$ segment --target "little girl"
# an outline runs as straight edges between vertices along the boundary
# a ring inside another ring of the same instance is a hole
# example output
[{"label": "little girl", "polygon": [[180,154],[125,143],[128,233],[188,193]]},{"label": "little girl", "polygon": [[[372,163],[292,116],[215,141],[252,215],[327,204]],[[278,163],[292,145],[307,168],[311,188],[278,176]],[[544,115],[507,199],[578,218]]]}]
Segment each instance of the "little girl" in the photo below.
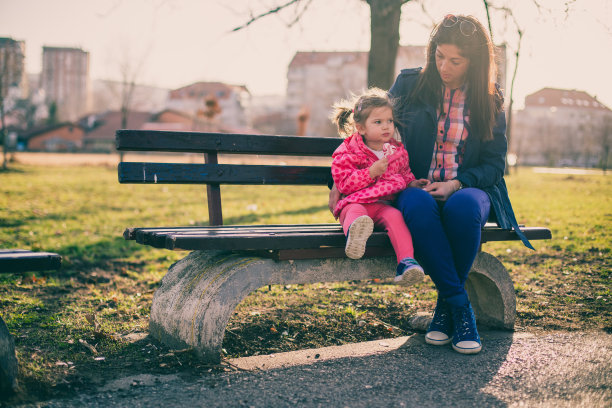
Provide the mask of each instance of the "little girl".
[{"label": "little girl", "polygon": [[340,135],[348,138],[333,152],[332,173],[333,180],[339,191],[344,196],[337,204],[334,210],[334,216],[339,219],[347,239],[345,250],[347,257],[354,259],[360,259],[365,251],[366,243],[375,225],[385,229],[395,251],[398,263],[395,281],[404,285],[414,284],[423,279],[424,271],[414,258],[414,252],[411,235],[400,211],[391,205],[397,194],[407,187],[424,187],[430,182],[424,179],[416,180],[408,164],[408,155],[403,145],[395,139],[395,132],[393,104],[386,92],[377,88],[372,88],[350,101],[343,100],[333,106],[332,121],[337,125]]}]

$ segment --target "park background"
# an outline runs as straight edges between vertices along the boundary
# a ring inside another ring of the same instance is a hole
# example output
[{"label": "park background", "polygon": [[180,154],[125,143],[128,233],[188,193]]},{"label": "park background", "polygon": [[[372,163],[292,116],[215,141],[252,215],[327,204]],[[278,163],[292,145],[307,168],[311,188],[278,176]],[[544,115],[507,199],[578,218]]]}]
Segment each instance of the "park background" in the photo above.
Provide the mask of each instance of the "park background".
[{"label": "park background", "polygon": [[[186,253],[152,249],[122,240],[125,227],[152,225],[204,225],[208,223],[204,187],[118,185],[116,173],[117,153],[30,151],[26,150],[9,153],[8,168],[0,173],[0,248],[19,248],[60,253],[64,261],[59,272],[44,274],[0,274],[0,304],[3,317],[15,338],[20,365],[21,392],[15,401],[34,402],[94,388],[117,376],[146,372],[204,375],[209,370],[232,369],[201,364],[189,353],[169,349],[146,336],[152,295],[168,267]],[[251,104],[259,100],[267,106],[285,103],[288,65],[298,51],[367,51],[369,42],[369,16],[364,2],[302,2],[301,8],[270,15],[237,32],[230,31],[282,2],[237,1],[233,3],[174,1],[57,2],[0,0],[0,34],[27,43],[26,68],[30,74],[42,71],[42,46],[75,47],[90,53],[91,77],[121,84],[123,79],[117,69],[129,43],[128,61],[137,62],[138,83],[148,88],[175,89],[200,82],[239,85],[249,90]],[[535,253],[516,243],[486,243],[483,249],[499,258],[510,271],[517,295],[517,331],[612,331],[610,289],[611,184],[603,169],[514,166],[506,179],[519,223],[551,228],[553,240],[537,242]],[[236,357],[402,336],[412,332],[407,321],[417,313],[432,311],[436,294],[429,280],[407,291],[384,280],[375,281],[265,287],[243,301],[225,333],[224,356]],[[525,97],[543,88],[585,91],[599,101],[607,115],[612,98],[606,68],[610,59],[605,50],[610,49],[610,2],[571,1],[509,2],[525,35],[516,82],[515,104],[520,111]],[[332,222],[325,188],[229,187],[222,189],[227,223],[258,224]],[[408,2],[402,9],[400,45],[425,45],[431,22],[450,12],[473,14],[485,21],[483,2],[466,1],[447,10],[447,1]],[[496,37],[507,42],[507,70],[513,67],[513,50],[516,45],[515,26],[500,13],[492,20]],[[303,9],[303,15],[292,27],[287,27]],[[185,161],[202,160],[193,156],[180,156]],[[209,128],[220,123],[204,121]]]}]

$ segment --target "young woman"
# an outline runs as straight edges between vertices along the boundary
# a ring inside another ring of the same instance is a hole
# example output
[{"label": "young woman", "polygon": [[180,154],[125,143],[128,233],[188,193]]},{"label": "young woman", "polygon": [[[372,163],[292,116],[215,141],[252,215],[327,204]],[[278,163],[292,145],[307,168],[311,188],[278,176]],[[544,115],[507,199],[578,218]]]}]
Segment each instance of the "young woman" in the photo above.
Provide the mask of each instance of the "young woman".
[{"label": "young woman", "polygon": [[[411,159],[411,168],[416,178],[427,178],[432,182],[423,189],[409,188],[399,195],[396,205],[402,213],[413,238],[416,258],[433,281],[438,292],[438,298],[432,322],[426,334],[426,342],[435,345],[444,345],[452,342],[453,349],[464,354],[477,354],[482,348],[473,311],[464,286],[479,248],[481,229],[488,219],[496,221],[504,229],[514,228],[526,246],[533,249],[518,227],[508,196],[504,179],[505,157],[507,149],[505,114],[503,110],[503,95],[495,83],[496,71],[493,46],[489,36],[480,22],[472,16],[448,15],[432,31],[427,51],[427,64],[425,68],[403,70],[390,90],[390,94],[399,100],[398,116],[399,132]],[[330,204],[337,200],[338,193],[332,189]]]},{"label": "young woman", "polygon": [[401,284],[410,285],[422,280],[424,275],[422,267],[415,261],[411,236],[400,212],[397,208],[390,205],[395,199],[398,193],[408,187],[425,187],[428,183],[426,179],[416,180],[409,167],[408,155],[402,144],[394,139],[395,133],[395,122],[392,102],[386,92],[376,88],[372,88],[351,100],[344,100],[335,104],[332,120],[337,126],[340,134],[346,138],[333,154],[332,177],[339,192],[346,196],[335,204],[333,215],[338,218],[347,237],[345,252],[348,257],[358,259],[363,256],[367,240],[371,234],[375,224],[385,229],[394,248],[398,262],[395,281]]}]

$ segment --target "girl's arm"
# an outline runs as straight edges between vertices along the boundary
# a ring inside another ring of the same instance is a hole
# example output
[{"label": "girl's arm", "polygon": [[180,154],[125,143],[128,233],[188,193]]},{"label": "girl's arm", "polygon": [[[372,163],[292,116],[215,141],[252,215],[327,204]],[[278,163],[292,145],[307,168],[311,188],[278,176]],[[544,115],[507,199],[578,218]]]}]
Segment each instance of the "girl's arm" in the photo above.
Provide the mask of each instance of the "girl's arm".
[{"label": "girl's arm", "polygon": [[363,168],[358,168],[358,162],[354,155],[349,154],[335,155],[332,165],[332,178],[333,176],[335,186],[340,193],[347,195],[364,188],[376,182],[375,179],[370,176],[369,167]]}]

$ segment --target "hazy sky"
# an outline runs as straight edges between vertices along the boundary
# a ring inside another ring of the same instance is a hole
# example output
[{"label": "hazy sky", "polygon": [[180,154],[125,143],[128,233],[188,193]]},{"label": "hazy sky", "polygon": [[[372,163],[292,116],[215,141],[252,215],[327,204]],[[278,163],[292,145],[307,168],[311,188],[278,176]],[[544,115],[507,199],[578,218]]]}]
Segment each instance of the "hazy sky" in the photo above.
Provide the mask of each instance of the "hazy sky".
[{"label": "hazy sky", "polygon": [[[91,76],[95,79],[119,79],[118,67],[122,61],[129,60],[134,65],[144,62],[139,82],[163,87],[176,88],[198,81],[220,81],[247,86],[253,95],[285,94],[287,66],[297,51],[369,50],[369,9],[363,0],[312,0],[300,21],[288,27],[295,17],[295,8],[254,23],[245,30],[232,33],[232,28],[244,24],[249,18],[288,0],[0,0],[0,35],[26,41],[26,70],[31,73],[41,72],[42,46],[62,46],[79,47],[90,52]],[[612,0],[537,0],[543,10],[537,11],[533,0],[502,0],[510,4],[524,33],[515,90],[515,103],[520,107],[525,96],[547,86],[552,87],[585,90],[612,109]],[[426,45],[432,20],[438,20],[448,13],[472,14],[484,22],[486,18],[482,0],[424,0],[427,14],[423,13],[421,4],[413,0],[402,8],[400,45]],[[497,42],[508,40],[509,54],[508,79],[511,75],[517,38],[515,27],[505,24],[499,12],[493,12],[494,36]]]}]

